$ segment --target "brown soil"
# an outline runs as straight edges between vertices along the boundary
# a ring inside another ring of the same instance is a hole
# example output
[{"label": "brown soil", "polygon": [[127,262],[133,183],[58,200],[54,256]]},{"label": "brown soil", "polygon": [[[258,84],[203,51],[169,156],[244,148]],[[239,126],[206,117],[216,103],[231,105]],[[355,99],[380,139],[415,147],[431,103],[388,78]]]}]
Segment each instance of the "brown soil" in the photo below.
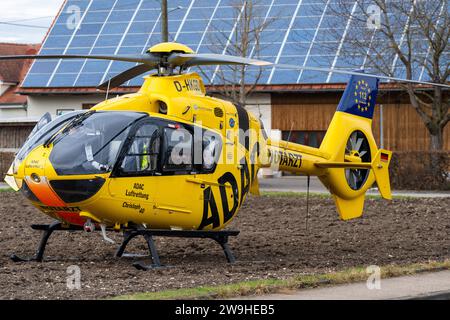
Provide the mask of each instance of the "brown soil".
[{"label": "brown soil", "polygon": [[[119,259],[113,257],[116,247],[103,241],[99,233],[92,234],[59,232],[53,235],[48,246],[45,263],[14,263],[8,257],[13,253],[28,255],[33,254],[39,239],[39,233],[28,228],[31,223],[49,223],[49,219],[41,214],[20,195],[9,192],[0,192],[0,212],[2,220],[0,227],[0,299],[81,299],[102,298],[138,292],[223,284],[248,280],[270,278],[288,278],[300,273],[323,272],[354,266],[405,264],[435,260],[440,261],[450,258],[450,199],[405,199],[388,202],[377,200],[367,200],[364,218],[347,222],[339,221],[332,199],[311,198],[311,209],[307,232],[305,228],[305,197],[264,197],[248,199],[230,228],[240,230],[241,234],[230,242],[238,261],[234,264],[227,264],[220,247],[211,240],[199,240],[158,238],[157,243],[162,262],[173,267],[161,270],[139,271],[132,266],[132,262],[140,259],[123,258]],[[81,269],[82,290],[69,291],[66,285],[67,267],[77,264]],[[134,239],[127,251],[145,253],[145,242],[141,239]],[[113,236],[118,242],[122,237],[118,234]]]}]

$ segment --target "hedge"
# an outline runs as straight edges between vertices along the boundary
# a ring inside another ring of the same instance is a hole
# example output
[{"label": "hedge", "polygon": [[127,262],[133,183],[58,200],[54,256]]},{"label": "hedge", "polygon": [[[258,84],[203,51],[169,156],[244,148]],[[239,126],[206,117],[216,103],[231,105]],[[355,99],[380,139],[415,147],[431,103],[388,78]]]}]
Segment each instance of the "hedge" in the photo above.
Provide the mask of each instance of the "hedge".
[{"label": "hedge", "polygon": [[390,167],[390,173],[391,185],[393,189],[416,190],[450,190],[450,152],[446,151],[438,152],[431,152],[410,151],[406,152],[394,152]]}]

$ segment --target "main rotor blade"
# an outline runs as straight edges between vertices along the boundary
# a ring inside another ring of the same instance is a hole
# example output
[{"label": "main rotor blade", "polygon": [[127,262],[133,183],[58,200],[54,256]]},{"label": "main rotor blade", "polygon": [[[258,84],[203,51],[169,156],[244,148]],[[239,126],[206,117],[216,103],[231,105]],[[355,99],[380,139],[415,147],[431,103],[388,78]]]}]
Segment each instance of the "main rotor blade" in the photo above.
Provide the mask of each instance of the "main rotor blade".
[{"label": "main rotor blade", "polygon": [[186,67],[190,67],[200,65],[230,65],[228,64],[241,65],[266,66],[273,64],[271,62],[234,56],[217,54],[183,54],[173,53],[168,59],[168,63],[177,66],[181,65]]},{"label": "main rotor blade", "polygon": [[98,86],[97,89],[104,90],[115,88],[132,79],[138,76],[155,68],[155,65],[140,64],[119,74],[107,81]]},{"label": "main rotor blade", "polygon": [[[216,54],[191,54],[173,53],[168,58],[168,63],[173,66],[179,66],[190,67],[200,65],[225,65],[229,64],[238,65],[251,65],[261,67],[274,67],[284,69],[314,71],[328,73],[333,73],[351,75],[359,75],[398,82],[435,86],[450,89],[450,85],[446,84],[436,83],[398,78],[361,72],[330,68],[312,67],[282,64],[276,64],[266,61],[226,55]],[[152,54],[130,55],[66,55],[27,55],[5,56],[0,56],[0,60],[37,59],[91,59],[130,62],[139,63],[154,67],[161,62],[161,57]]]},{"label": "main rotor blade", "polygon": [[181,66],[190,67],[200,65],[225,65],[229,64],[240,65],[251,65],[261,67],[274,67],[284,69],[314,71],[328,73],[332,72],[333,73],[351,75],[363,75],[369,77],[399,82],[436,86],[446,88],[450,88],[450,85],[423,81],[405,79],[367,73],[355,71],[351,71],[339,69],[331,68],[312,67],[283,64],[276,64],[266,61],[226,55],[216,54],[180,54],[174,53],[168,58],[168,63],[177,66]]},{"label": "main rotor blade", "polygon": [[450,85],[430,82],[414,80],[405,79],[373,74],[355,71],[349,71],[340,69],[328,68],[312,67],[291,65],[281,64],[272,64],[271,66],[278,68],[284,69],[288,69],[312,71],[323,72],[330,73],[330,72],[334,73],[350,75],[360,75],[375,78],[393,81],[398,82],[410,83],[415,84],[428,85],[446,88],[450,88]]},{"label": "main rotor blade", "polygon": [[159,57],[154,56],[149,54],[127,55],[83,55],[63,54],[60,55],[24,55],[4,56],[0,56],[0,60],[9,60],[32,59],[40,60],[55,59],[92,59],[103,60],[118,61],[140,63],[154,66],[155,64],[159,63]]}]

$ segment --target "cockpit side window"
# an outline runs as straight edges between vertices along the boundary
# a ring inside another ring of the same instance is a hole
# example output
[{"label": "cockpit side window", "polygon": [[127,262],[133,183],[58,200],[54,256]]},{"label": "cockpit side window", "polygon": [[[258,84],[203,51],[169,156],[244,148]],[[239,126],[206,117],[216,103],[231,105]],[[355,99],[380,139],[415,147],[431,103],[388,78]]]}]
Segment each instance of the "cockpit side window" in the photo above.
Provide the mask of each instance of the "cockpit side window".
[{"label": "cockpit side window", "polygon": [[176,174],[181,174],[192,171],[193,165],[193,138],[192,133],[185,128],[177,124],[170,124],[166,127],[164,127],[164,148],[163,171],[167,173],[168,172]]},{"label": "cockpit side window", "polygon": [[158,162],[160,150],[160,131],[158,126],[154,124],[144,123],[137,131],[133,138],[129,148],[122,162],[120,169],[125,174],[140,174],[144,175],[148,174],[150,175],[158,171]]},{"label": "cockpit side window", "polygon": [[203,153],[202,157],[203,161],[202,165],[201,172],[205,173],[209,173],[213,172],[219,160],[221,153],[222,147],[222,143],[220,135],[216,133],[211,131],[206,130],[203,132],[203,136],[202,147]]}]

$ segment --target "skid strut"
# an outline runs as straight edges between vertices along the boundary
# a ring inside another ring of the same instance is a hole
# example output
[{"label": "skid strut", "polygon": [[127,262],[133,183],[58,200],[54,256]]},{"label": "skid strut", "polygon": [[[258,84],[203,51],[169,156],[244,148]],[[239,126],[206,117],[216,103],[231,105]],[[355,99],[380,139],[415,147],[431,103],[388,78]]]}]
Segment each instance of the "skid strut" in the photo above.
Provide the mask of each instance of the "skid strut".
[{"label": "skid strut", "polygon": [[[148,265],[142,262],[137,262],[133,264],[138,270],[146,270],[165,267],[161,263],[155,244],[153,237],[157,236],[166,237],[191,238],[204,238],[216,241],[222,248],[226,258],[229,263],[234,263],[236,260],[229,246],[228,241],[229,237],[238,235],[239,231],[229,230],[231,231],[204,231],[200,230],[196,231],[178,230],[139,229],[127,229],[123,231],[124,238],[116,253],[116,257],[123,257],[126,247],[132,239],[138,236],[143,236],[147,243],[152,263]],[[42,231],[41,240],[34,256],[25,258],[19,256],[15,254],[11,255],[11,259],[15,262],[24,262],[33,261],[42,262],[47,244],[50,237],[54,231],[83,231],[83,227],[79,226],[63,226],[58,220],[48,225],[32,225],[31,229]]]},{"label": "skid strut", "polygon": [[116,253],[116,257],[122,257],[126,247],[132,239],[138,236],[143,236],[147,243],[153,264],[147,265],[142,262],[137,262],[133,264],[138,270],[146,270],[163,267],[160,260],[153,238],[154,236],[188,238],[205,238],[215,240],[222,248],[226,258],[229,263],[234,263],[236,260],[229,246],[228,241],[229,237],[238,235],[240,231],[197,231],[175,230],[155,230],[144,229],[140,230],[129,230],[124,232],[124,239],[122,243],[119,247]]},{"label": "skid strut", "polygon": [[15,262],[24,262],[33,261],[42,262],[44,255],[47,243],[50,237],[54,231],[59,230],[63,230],[62,225],[59,221],[55,221],[49,225],[33,225],[30,227],[34,230],[39,230],[43,231],[42,237],[34,256],[25,258],[20,257],[15,254],[11,255],[11,259]]}]

